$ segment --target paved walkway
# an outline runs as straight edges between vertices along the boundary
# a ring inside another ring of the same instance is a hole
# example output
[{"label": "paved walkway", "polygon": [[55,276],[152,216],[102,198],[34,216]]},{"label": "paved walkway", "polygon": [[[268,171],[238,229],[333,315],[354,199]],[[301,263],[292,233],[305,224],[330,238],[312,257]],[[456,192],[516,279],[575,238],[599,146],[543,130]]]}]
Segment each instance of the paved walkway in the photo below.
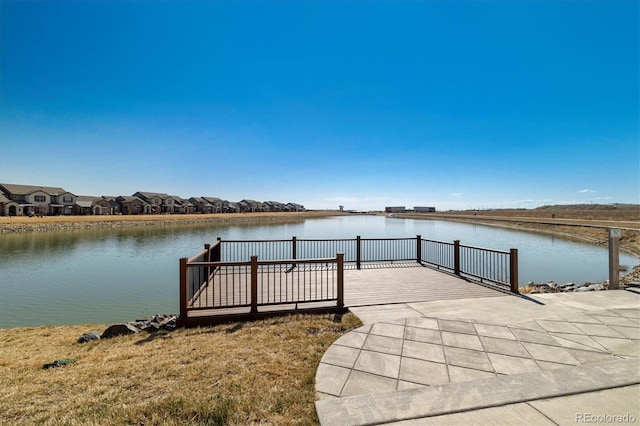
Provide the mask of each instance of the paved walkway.
[{"label": "paved walkway", "polygon": [[325,353],[316,374],[317,410],[322,425],[395,423],[402,424],[572,424],[596,415],[631,416],[640,424],[640,294],[635,291],[614,291],[536,295],[529,297],[512,296],[410,303],[351,309],[366,325],[338,339]]}]

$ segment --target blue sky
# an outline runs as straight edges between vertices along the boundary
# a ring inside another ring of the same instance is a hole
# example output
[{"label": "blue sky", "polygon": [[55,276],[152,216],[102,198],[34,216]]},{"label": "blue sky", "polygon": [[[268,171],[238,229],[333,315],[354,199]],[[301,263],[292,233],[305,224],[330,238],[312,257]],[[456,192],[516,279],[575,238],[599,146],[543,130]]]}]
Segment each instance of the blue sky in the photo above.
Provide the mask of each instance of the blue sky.
[{"label": "blue sky", "polygon": [[0,1],[0,182],[60,186],[78,195],[129,195],[139,190],[184,196],[212,196],[237,201],[244,198],[302,203],[308,208],[382,209],[387,205],[434,206],[441,210],[504,207],[530,208],[546,204],[640,202],[639,1],[479,1],[130,1]]}]

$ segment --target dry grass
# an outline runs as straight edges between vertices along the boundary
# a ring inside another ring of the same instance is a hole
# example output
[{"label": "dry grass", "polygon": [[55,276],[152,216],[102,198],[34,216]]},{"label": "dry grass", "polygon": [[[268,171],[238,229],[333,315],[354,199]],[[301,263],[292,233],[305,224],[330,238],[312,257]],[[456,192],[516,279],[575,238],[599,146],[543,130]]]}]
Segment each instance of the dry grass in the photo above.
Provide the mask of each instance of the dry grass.
[{"label": "dry grass", "polygon": [[439,214],[455,215],[493,216],[512,218],[525,218],[548,219],[548,218],[590,220],[597,221],[636,221],[640,220],[640,205],[636,204],[603,205],[595,204],[590,204],[588,205],[562,205],[546,206],[533,209],[500,209],[469,211],[449,212],[439,212]]},{"label": "dry grass", "polygon": [[0,223],[4,223],[8,224],[15,223],[51,223],[55,222],[59,223],[80,222],[121,222],[141,221],[145,222],[154,221],[176,221],[174,222],[197,220],[209,220],[213,219],[224,220],[240,218],[299,218],[318,217],[341,214],[340,212],[334,211],[308,211],[304,212],[284,212],[230,213],[208,214],[164,214],[160,215],[156,214],[140,215],[97,215],[75,216],[44,216],[40,217],[16,216],[12,217],[6,216],[0,216]]},{"label": "dry grass", "polygon": [[608,243],[608,227],[616,227],[629,228],[622,232],[620,243],[621,250],[630,254],[640,257],[640,205],[570,205],[568,206],[547,206],[531,210],[506,209],[450,212],[401,214],[395,216],[420,219],[440,219],[482,224],[492,226],[557,236],[566,239],[581,241],[603,246]]},{"label": "dry grass", "polygon": [[[103,327],[77,326],[4,329],[0,333],[0,424],[132,424],[183,425],[187,424],[238,425],[254,424],[297,425],[318,424],[314,409],[314,379],[317,366],[325,350],[342,334],[360,325],[358,318],[348,313],[338,321],[332,316],[294,316],[260,321],[128,336],[82,344],[74,343],[82,333]],[[65,358],[77,358],[76,362],[63,367],[44,370],[43,364]]]}]

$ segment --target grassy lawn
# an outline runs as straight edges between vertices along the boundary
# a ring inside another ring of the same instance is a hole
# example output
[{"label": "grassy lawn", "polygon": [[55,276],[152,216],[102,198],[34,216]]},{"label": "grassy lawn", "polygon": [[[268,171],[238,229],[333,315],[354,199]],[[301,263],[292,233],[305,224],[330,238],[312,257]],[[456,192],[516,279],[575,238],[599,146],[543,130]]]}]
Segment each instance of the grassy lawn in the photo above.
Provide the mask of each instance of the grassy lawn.
[{"label": "grassy lawn", "polygon": [[[75,342],[80,335],[94,329],[102,332],[106,326],[57,326],[30,328],[0,329],[0,424],[83,424],[186,425],[190,424],[227,425],[265,424],[282,425],[316,425],[314,382],[316,368],[324,352],[337,338],[361,324],[353,314],[340,317],[329,315],[304,316],[300,315],[245,323],[236,323],[207,328],[181,329],[170,332],[145,333],[81,344]],[[43,369],[44,364],[67,358],[75,358],[76,362],[62,367]]]}]

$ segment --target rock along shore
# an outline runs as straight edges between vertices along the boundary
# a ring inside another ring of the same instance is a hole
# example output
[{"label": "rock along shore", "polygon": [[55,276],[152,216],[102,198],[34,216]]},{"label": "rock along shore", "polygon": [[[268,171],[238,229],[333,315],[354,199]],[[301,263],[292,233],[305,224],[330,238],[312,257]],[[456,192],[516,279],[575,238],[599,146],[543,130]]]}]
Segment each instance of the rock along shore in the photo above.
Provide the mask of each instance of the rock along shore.
[{"label": "rock along shore", "polygon": [[118,336],[134,334],[142,332],[146,332],[150,333],[163,330],[166,331],[171,331],[175,329],[177,325],[177,315],[158,314],[148,318],[139,319],[126,323],[120,323],[109,326],[106,330],[101,333],[95,330],[82,334],[77,341],[79,343],[85,343],[91,341],[113,338]]}]

